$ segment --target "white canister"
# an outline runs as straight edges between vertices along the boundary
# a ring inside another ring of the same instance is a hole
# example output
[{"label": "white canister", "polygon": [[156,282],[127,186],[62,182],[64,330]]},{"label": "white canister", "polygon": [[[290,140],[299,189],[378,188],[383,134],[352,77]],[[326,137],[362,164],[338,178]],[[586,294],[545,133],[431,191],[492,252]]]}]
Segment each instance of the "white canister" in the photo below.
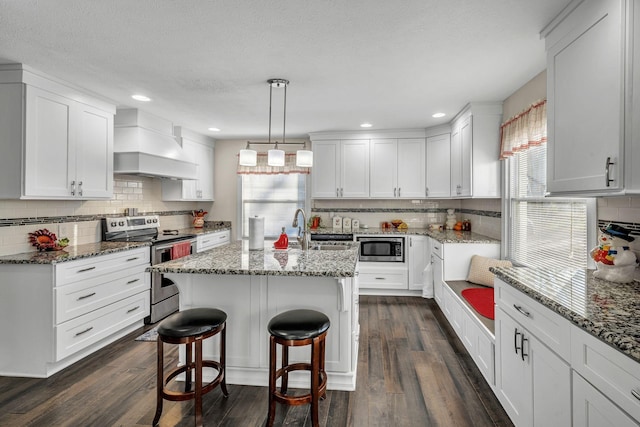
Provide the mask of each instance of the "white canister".
[{"label": "white canister", "polygon": [[352,219],[351,223],[351,227],[353,231],[357,231],[360,227],[360,224],[358,219]]},{"label": "white canister", "polygon": [[343,226],[342,217],[336,216],[335,215],[332,219],[333,227],[334,230],[339,230],[341,231]]},{"label": "white canister", "polygon": [[352,222],[351,218],[345,217],[343,218],[342,227],[343,231],[345,231],[350,232],[352,229]]}]

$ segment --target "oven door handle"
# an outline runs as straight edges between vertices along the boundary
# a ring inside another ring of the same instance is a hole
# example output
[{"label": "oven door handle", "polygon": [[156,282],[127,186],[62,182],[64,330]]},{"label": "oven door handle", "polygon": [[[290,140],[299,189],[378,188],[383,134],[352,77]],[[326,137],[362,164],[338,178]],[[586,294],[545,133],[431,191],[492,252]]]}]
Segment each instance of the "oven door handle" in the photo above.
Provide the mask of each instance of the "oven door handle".
[{"label": "oven door handle", "polygon": [[169,249],[175,244],[179,243],[183,243],[186,241],[190,242],[193,245],[196,241],[196,239],[186,239],[184,240],[177,240],[167,244],[154,245],[152,248],[155,251],[160,251],[164,250]]}]

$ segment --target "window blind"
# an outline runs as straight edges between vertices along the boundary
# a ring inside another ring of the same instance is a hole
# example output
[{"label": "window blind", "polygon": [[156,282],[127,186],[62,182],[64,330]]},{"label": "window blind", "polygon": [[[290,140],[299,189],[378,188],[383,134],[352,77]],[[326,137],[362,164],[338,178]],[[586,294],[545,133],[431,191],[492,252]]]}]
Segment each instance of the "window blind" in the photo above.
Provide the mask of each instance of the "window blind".
[{"label": "window blind", "polygon": [[265,237],[271,239],[277,239],[284,227],[287,234],[296,236],[299,231],[291,226],[296,209],[305,207],[306,196],[306,174],[278,174],[276,175],[241,175],[241,194],[242,238],[248,238],[248,227],[249,217],[258,216],[264,217]]},{"label": "window blind", "polygon": [[540,145],[517,153],[509,159],[509,187],[508,198],[509,216],[507,256],[514,264],[533,267],[560,269],[571,268],[587,268],[588,246],[588,199],[568,198],[545,198],[546,184],[546,145]]}]

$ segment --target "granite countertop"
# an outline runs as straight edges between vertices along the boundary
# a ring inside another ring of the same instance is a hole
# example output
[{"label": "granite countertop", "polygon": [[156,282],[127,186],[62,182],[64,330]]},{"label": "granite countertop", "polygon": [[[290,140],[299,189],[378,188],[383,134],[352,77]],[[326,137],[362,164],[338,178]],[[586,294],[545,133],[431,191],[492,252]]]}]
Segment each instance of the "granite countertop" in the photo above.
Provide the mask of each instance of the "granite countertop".
[{"label": "granite countertop", "polygon": [[298,276],[343,277],[354,277],[358,255],[358,243],[340,242],[349,246],[348,250],[312,250],[304,251],[297,249],[277,250],[273,249],[273,242],[265,242],[265,249],[248,251],[248,240],[233,242],[227,245],[196,254],[152,266],[147,271],[165,273],[249,275]]},{"label": "granite countertop", "polygon": [[624,284],[610,282],[594,278],[592,270],[570,270],[554,271],[521,267],[491,268],[497,277],[564,317],[581,328],[640,363],[640,283],[636,282]]},{"label": "granite countertop", "polygon": [[383,229],[378,227],[365,229],[361,228],[354,231],[335,231],[331,228],[326,228],[310,229],[310,234],[346,234],[369,235],[422,235],[431,237],[441,243],[500,243],[500,240],[495,239],[476,233],[468,231],[462,231],[446,230],[442,231],[432,230],[425,228],[409,228],[404,230],[390,229]]},{"label": "granite countertop", "polygon": [[185,234],[204,235],[218,232],[222,231],[231,230],[231,226],[229,222],[213,222],[215,223],[206,222],[205,227],[201,228],[190,227],[179,230],[180,234]]},{"label": "granite countertop", "polygon": [[56,251],[30,252],[0,256],[0,264],[53,264],[102,255],[128,250],[140,247],[150,246],[150,242],[98,242],[94,243],[65,247],[64,250]]}]

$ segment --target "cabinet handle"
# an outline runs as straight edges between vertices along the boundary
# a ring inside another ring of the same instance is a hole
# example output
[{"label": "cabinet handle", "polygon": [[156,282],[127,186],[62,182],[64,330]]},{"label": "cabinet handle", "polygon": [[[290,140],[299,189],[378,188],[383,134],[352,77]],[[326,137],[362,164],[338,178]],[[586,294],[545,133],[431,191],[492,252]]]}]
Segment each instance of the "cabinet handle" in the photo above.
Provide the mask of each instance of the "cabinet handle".
[{"label": "cabinet handle", "polygon": [[410,248],[411,246],[412,248],[412,237],[409,237]]},{"label": "cabinet handle", "polygon": [[394,188],[394,197],[396,197],[396,194],[397,190],[398,189]]},{"label": "cabinet handle", "polygon": [[130,313],[135,311],[141,307],[139,305],[135,307],[128,310],[127,309],[127,313]]},{"label": "cabinet handle", "polygon": [[78,297],[77,300],[79,301],[93,296],[97,294],[94,292],[83,296]]},{"label": "cabinet handle", "polygon": [[524,343],[529,341],[526,337],[525,339],[523,334],[522,333],[521,348],[521,355],[522,361],[525,361],[525,356],[528,357],[528,353],[525,353],[524,350]]},{"label": "cabinet handle", "polygon": [[633,395],[636,399],[640,400],[640,393],[634,390],[631,390],[631,391],[632,397]]},{"label": "cabinet handle", "polygon": [[605,181],[606,187],[610,187],[610,183],[614,181],[613,179],[610,179],[610,167],[611,165],[615,165],[615,162],[611,162],[611,157],[607,157],[605,165]]},{"label": "cabinet handle", "polygon": [[126,260],[126,262],[128,262],[133,261],[139,259],[139,257],[133,257]]},{"label": "cabinet handle", "polygon": [[340,197],[343,197],[343,189],[341,186],[340,191]]},{"label": "cabinet handle", "polygon": [[375,277],[375,280],[385,280],[385,278],[383,277]]},{"label": "cabinet handle", "polygon": [[530,313],[523,309],[522,307],[515,304],[513,305],[515,309],[527,317],[530,317]]},{"label": "cabinet handle", "polygon": [[129,284],[132,284],[140,280],[141,279],[134,279],[129,281],[128,280],[127,285]]},{"label": "cabinet handle", "polygon": [[425,187],[425,196],[428,196],[429,195],[429,191],[428,187]]},{"label": "cabinet handle", "polygon": [[81,196],[83,195],[82,184],[84,183],[81,181],[79,181],[78,186],[78,195]]},{"label": "cabinet handle", "polygon": [[94,266],[92,267],[86,268],[78,270],[77,273],[81,273],[93,270],[97,267]]},{"label": "cabinet handle", "polygon": [[75,337],[77,337],[86,333],[92,330],[93,328],[94,327],[90,327],[82,331],[75,334]]},{"label": "cabinet handle", "polygon": [[398,197],[401,197],[401,189],[402,188],[398,187]]},{"label": "cabinet handle", "polygon": [[75,190],[76,184],[75,180],[73,181],[71,181],[71,195],[75,195]]},{"label": "cabinet handle", "polygon": [[517,339],[519,335],[523,335],[519,332],[518,331],[517,327],[515,330],[514,337],[514,346],[515,354],[518,354],[518,350],[521,350],[521,347],[518,347],[518,341]]},{"label": "cabinet handle", "polygon": [[338,188],[336,188],[336,197],[339,197],[340,195],[340,189]]}]

